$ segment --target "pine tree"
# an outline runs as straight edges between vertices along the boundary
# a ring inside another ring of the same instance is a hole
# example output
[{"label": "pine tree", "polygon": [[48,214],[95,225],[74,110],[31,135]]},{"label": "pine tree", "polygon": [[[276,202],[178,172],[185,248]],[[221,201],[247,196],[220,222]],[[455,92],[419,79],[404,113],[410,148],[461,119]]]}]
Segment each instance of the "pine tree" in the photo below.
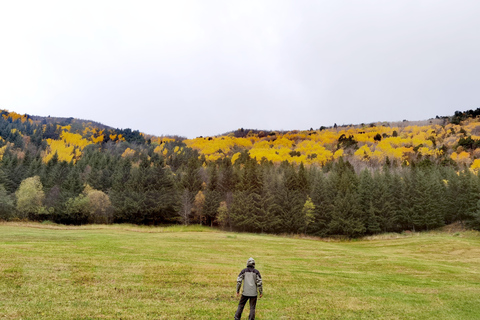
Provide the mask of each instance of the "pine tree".
[{"label": "pine tree", "polygon": [[0,184],[0,220],[8,220],[14,217],[14,211],[15,209],[13,197],[9,194],[8,193],[4,186]]},{"label": "pine tree", "polygon": [[372,203],[371,201],[369,210],[367,212],[367,220],[365,224],[366,225],[366,229],[365,231],[371,234],[375,234],[380,232],[381,230],[379,219],[378,211],[374,208],[373,201]]},{"label": "pine tree", "polygon": [[207,189],[205,195],[205,201],[203,211],[207,219],[206,224],[212,226],[214,221],[215,221],[220,203],[221,200],[219,191],[218,190],[218,177],[216,165],[214,164],[210,170],[209,180],[207,185]]},{"label": "pine tree", "polygon": [[354,190],[348,188],[345,193],[342,192],[337,195],[334,200],[334,204],[332,212],[332,218],[328,226],[330,235],[331,234],[345,235],[349,237],[358,237],[364,234],[366,230],[364,223],[360,218],[361,214],[358,197]]},{"label": "pine tree", "polygon": [[314,220],[311,225],[310,229],[312,233],[318,236],[323,236],[327,235],[328,231],[327,227],[331,220],[331,210],[333,206],[332,199],[333,201],[333,190],[328,187],[328,183],[323,172],[320,172],[316,175],[312,191],[311,196],[312,201],[315,207],[313,214],[314,214]]},{"label": "pine tree", "polygon": [[191,158],[188,162],[186,169],[182,177],[181,183],[183,187],[191,192],[196,193],[202,189],[202,180],[200,176],[199,169],[201,166],[200,162],[196,158]]},{"label": "pine tree", "polygon": [[398,227],[398,218],[401,207],[400,199],[402,198],[401,187],[401,180],[397,174],[392,174],[389,167],[385,166],[384,165],[383,174],[378,173],[378,177],[374,178],[377,181],[381,191],[379,219],[380,227],[383,232],[390,232],[401,231]]},{"label": "pine tree", "polygon": [[331,212],[331,220],[328,225],[329,234],[339,234],[351,237],[357,237],[363,235],[366,229],[365,224],[362,218],[362,213],[357,189],[358,187],[358,178],[355,173],[353,168],[349,162],[345,162],[340,157],[338,163],[335,164],[329,177],[330,185],[333,189],[335,193],[333,200],[333,206]]},{"label": "pine tree", "polygon": [[307,196],[310,192],[310,184],[309,182],[307,173],[305,168],[303,162],[301,162],[298,171],[297,180],[298,186],[298,190],[303,193],[304,196]]},{"label": "pine tree", "polygon": [[244,190],[238,190],[234,192],[232,205],[230,209],[230,214],[231,222],[233,227],[238,230],[245,231],[250,227],[249,222],[247,216],[248,211],[252,210],[250,205],[248,196],[248,192]]},{"label": "pine tree", "polygon": [[161,163],[154,163],[152,167],[147,167],[142,170],[144,179],[142,188],[144,192],[145,201],[142,205],[145,214],[143,223],[148,224],[157,224],[161,222],[171,222],[175,221],[177,211],[179,203],[179,196],[177,192],[172,172]]},{"label": "pine tree", "polygon": [[369,169],[365,169],[361,171],[359,178],[358,192],[359,198],[359,203],[360,209],[362,213],[362,219],[365,223],[370,218],[371,214],[376,214],[373,204],[375,197],[379,195],[379,190],[376,190],[377,186],[374,181],[371,171]]},{"label": "pine tree", "polygon": [[220,169],[219,188],[222,193],[225,194],[229,192],[233,192],[234,191],[237,180],[233,167],[231,163],[231,159],[227,157],[226,157],[222,160],[221,164]]}]

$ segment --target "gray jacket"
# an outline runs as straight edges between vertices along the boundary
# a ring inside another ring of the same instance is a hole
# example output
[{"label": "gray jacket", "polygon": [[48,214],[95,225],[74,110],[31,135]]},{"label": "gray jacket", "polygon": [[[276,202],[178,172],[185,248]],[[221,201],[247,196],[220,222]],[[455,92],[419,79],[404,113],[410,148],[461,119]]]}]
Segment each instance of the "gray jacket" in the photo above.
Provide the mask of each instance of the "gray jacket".
[{"label": "gray jacket", "polygon": [[260,295],[263,293],[262,281],[260,273],[255,267],[255,262],[253,258],[250,258],[247,263],[247,268],[243,269],[240,273],[237,279],[237,288],[236,286],[237,293],[239,293],[243,280],[244,282],[242,295],[250,297],[254,297],[257,296],[257,288]]}]

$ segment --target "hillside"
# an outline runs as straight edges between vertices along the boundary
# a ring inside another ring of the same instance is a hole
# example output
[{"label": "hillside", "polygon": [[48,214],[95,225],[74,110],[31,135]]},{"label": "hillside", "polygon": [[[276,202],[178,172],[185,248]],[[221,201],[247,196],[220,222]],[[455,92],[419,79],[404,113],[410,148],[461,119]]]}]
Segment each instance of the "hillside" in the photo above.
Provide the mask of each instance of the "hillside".
[{"label": "hillside", "polygon": [[132,129],[115,129],[94,122],[69,118],[35,117],[2,110],[0,120],[0,219],[49,220],[66,224],[113,223],[159,224],[164,223],[203,224],[243,231],[277,233],[303,233],[322,236],[344,235],[353,237],[384,232],[400,232],[406,230],[427,230],[458,221],[475,228],[480,227],[480,180],[476,174],[480,164],[480,113],[478,109],[420,122],[378,123],[331,127],[301,131],[279,132],[240,129],[225,135],[192,139],[149,136]]},{"label": "hillside", "polygon": [[[280,163],[284,161],[299,164],[324,166],[341,157],[358,167],[380,167],[388,161],[396,165],[410,165],[426,160],[439,164],[448,162],[459,167],[470,166],[474,169],[480,167],[480,161],[476,161],[480,154],[476,149],[480,144],[480,120],[476,118],[477,111],[457,112],[457,116],[447,117],[415,122],[408,121],[393,123],[376,123],[322,128],[315,130],[283,132],[241,129],[222,135],[211,137],[200,137],[193,139],[186,139],[179,137],[156,137],[129,129],[115,129],[96,122],[71,118],[62,118],[20,115],[13,112],[1,111],[3,129],[0,135],[4,142],[3,147],[10,146],[12,150],[22,151],[31,147],[29,141],[41,142],[42,146],[39,150],[45,163],[57,152],[59,160],[76,161],[81,157],[82,151],[87,145],[127,142],[139,145],[146,144],[158,146],[154,151],[165,156],[169,149],[161,146],[165,142],[184,141],[174,153],[181,153],[181,147],[188,147],[198,151],[208,161],[214,161],[228,157],[234,162],[246,149],[252,158]],[[20,137],[31,137],[22,145],[18,140],[16,131]],[[125,156],[134,151],[125,149]]]}]

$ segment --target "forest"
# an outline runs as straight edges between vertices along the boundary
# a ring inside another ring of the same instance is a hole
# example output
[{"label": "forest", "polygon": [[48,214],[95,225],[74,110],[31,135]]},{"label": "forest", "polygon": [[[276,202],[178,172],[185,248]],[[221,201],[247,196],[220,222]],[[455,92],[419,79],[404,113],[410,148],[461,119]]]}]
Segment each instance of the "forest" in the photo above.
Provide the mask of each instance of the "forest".
[{"label": "forest", "polygon": [[323,237],[336,236],[357,237],[379,233],[430,230],[456,221],[469,228],[480,229],[480,117],[480,108],[424,121],[331,126],[315,129],[284,132],[241,129],[213,137],[184,138],[147,135],[132,129],[116,129],[90,121],[71,118],[56,118],[22,115],[4,110],[0,112],[0,219],[43,221],[76,225],[94,223],[128,223],[149,225],[168,224],[200,224],[219,227],[228,230],[280,234],[303,234]]}]

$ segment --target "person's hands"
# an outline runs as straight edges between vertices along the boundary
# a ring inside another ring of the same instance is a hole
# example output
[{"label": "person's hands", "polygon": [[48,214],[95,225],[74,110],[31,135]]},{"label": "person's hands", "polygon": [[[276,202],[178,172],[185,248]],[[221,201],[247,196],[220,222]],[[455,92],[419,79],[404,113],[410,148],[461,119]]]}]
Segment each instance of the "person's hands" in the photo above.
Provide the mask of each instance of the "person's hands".
[{"label": "person's hands", "polygon": [[260,298],[264,297],[263,296],[263,292],[261,295],[260,293]]},{"label": "person's hands", "polygon": [[236,295],[238,299],[239,296],[239,293],[237,291]]}]

